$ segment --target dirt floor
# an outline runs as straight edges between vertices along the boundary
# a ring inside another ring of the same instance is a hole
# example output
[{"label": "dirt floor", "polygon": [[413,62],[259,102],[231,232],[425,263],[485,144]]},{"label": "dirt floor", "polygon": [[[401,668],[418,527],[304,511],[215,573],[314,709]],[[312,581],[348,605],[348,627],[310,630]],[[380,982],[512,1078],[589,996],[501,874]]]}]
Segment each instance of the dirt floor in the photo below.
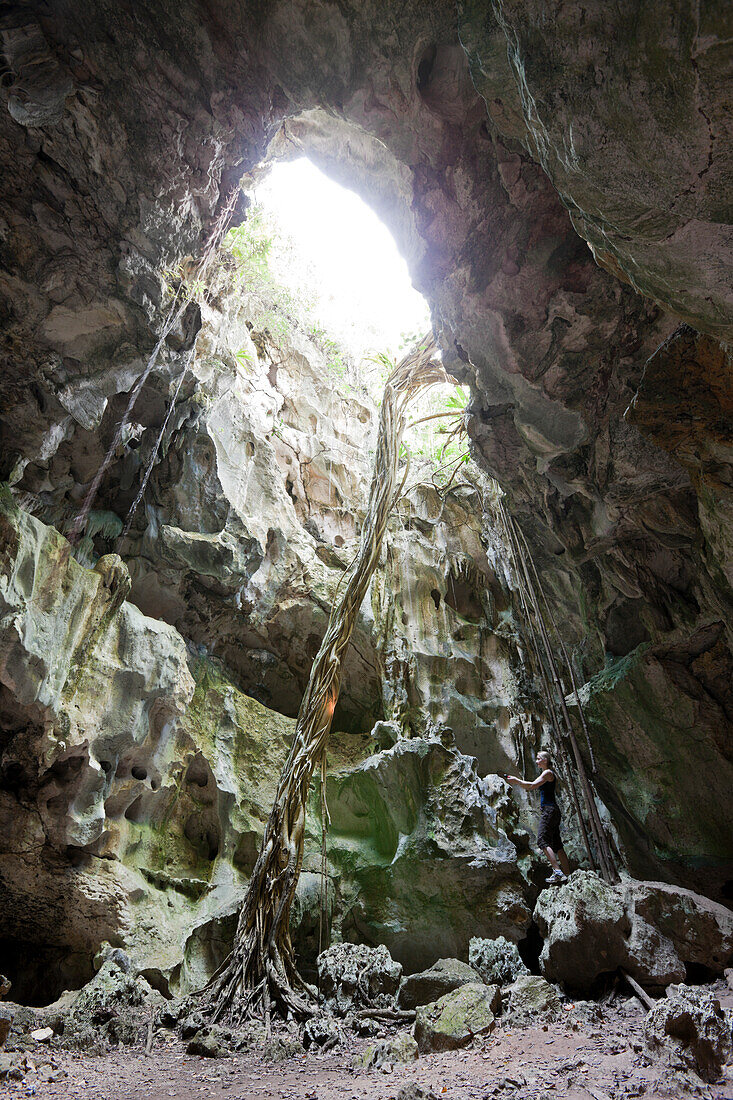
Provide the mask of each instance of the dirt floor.
[{"label": "dirt floor", "polygon": [[[319,1100],[396,1100],[401,1089],[414,1083],[426,1091],[409,1090],[415,1100],[430,1090],[441,1100],[491,1100],[500,1096],[512,1100],[546,1100],[563,1097],[580,1100],[620,1100],[627,1097],[698,1096],[718,1100],[733,1100],[733,1066],[719,1083],[704,1086],[645,1058],[643,1051],[642,1028],[645,1012],[635,999],[619,999],[601,1009],[602,1020],[583,1019],[567,1005],[562,1022],[519,1029],[499,1023],[493,1034],[460,1051],[420,1056],[419,1060],[386,1073],[382,1070],[352,1071],[353,1057],[375,1040],[353,1038],[348,1047],[328,1054],[306,1053],[277,1062],[263,1060],[255,1051],[216,1060],[186,1055],[185,1046],[171,1031],[158,1030],[150,1057],[140,1048],[123,1048],[98,1058],[42,1046],[26,1057],[27,1072],[21,1080],[7,1080],[0,1088],[8,1097],[38,1097],[44,1100],[133,1100],[161,1100],[205,1097],[209,1100],[257,1098]],[[720,997],[731,1007],[733,995]]]}]

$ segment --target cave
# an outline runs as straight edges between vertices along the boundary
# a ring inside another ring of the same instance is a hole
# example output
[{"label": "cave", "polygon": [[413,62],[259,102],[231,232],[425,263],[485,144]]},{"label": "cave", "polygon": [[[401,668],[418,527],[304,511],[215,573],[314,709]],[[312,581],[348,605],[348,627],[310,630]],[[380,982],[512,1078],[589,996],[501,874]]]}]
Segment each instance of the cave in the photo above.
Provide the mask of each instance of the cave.
[{"label": "cave", "polygon": [[[663,1059],[702,1080],[730,1083],[724,1035],[714,1057],[695,1046],[702,1004],[729,1028],[733,955],[733,684],[730,107],[725,88],[730,37],[724,5],[542,3],[362,4],[321,0],[96,4],[7,2],[0,11],[0,892],[0,1070],[41,1081],[22,1059],[42,1026],[54,1058],[105,1058],[114,1046],[162,1051],[164,1028],[196,1051],[234,1043],[157,1001],[200,995],[226,964],[318,656],[372,518],[370,486],[390,370],[424,338],[441,379],[401,421],[390,509],[331,699],[330,734],[302,789],[307,804],[287,931],[304,976],[320,984],[317,1015],[276,1033],[281,1052],[393,1039],[397,1027],[428,1073],[437,1043],[423,1007],[477,984],[491,1039],[463,1038],[495,1084],[508,1029],[537,1025],[590,1034],[603,1017],[627,1054],[644,1032],[646,1094],[657,1095]],[[363,289],[349,317],[319,312],[347,280],[330,252],[332,236],[402,330],[401,343],[346,336],[370,314]],[[558,787],[564,857],[556,869],[537,837],[537,767],[546,752]],[[302,290],[293,238],[262,200],[291,172],[312,251]],[[391,286],[391,261],[368,261],[369,240],[385,233],[426,313],[414,321]],[[337,220],[340,204],[359,201],[378,221],[359,238]]]}]

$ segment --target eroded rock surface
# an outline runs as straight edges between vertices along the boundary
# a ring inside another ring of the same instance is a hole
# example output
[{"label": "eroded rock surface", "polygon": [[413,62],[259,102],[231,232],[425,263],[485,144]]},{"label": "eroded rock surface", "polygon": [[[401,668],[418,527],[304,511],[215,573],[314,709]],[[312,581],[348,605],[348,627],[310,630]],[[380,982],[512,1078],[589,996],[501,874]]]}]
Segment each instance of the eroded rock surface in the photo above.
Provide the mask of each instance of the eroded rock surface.
[{"label": "eroded rock surface", "polygon": [[354,1008],[387,1007],[394,1003],[399,985],[402,971],[401,965],[393,960],[384,946],[372,948],[362,944],[343,943],[334,945],[320,955],[317,960],[321,992],[327,1001],[341,1015]]},{"label": "eroded rock surface", "polygon": [[512,983],[519,976],[529,973],[528,969],[520,956],[516,943],[510,941],[501,936],[492,940],[475,937],[471,939],[469,946],[469,962],[487,984],[495,983],[501,986]]},{"label": "eroded rock surface", "polygon": [[415,1027],[415,1038],[421,1053],[426,1053],[457,1049],[468,1044],[474,1036],[486,1035],[492,1031],[495,1025],[495,1017],[501,1005],[501,1000],[498,987],[485,985],[481,983],[469,983],[445,995],[432,1004],[417,1007]]},{"label": "eroded rock surface", "polygon": [[[348,410],[341,409],[337,488],[314,442],[324,403],[312,401],[317,374],[291,345],[278,387],[279,354],[239,316],[226,325],[214,293],[176,318],[111,464],[85,533],[92,556],[105,555],[132,502],[182,373],[183,387],[124,553],[140,613],[124,598],[125,572],[109,559],[97,576],[77,569],[47,525],[67,528],[108,447],[170,308],[170,272],[180,260],[190,269],[233,185],[267,156],[298,149],[365,195],[390,223],[431,306],[448,365],[473,389],[469,429],[474,460],[498,478],[534,552],[554,621],[560,623],[585,697],[598,766],[595,778],[631,872],[729,895],[733,871],[731,803],[731,534],[728,352],[716,342],[731,335],[728,117],[723,78],[727,34],[723,4],[683,5],[665,22],[654,7],[565,4],[550,25],[541,3],[346,4],[166,5],[135,15],[82,0],[3,13],[0,151],[7,185],[0,200],[1,472],[36,519],[2,519],[3,585],[16,566],[18,533],[31,545],[5,594],[0,813],[10,852],[2,857],[7,939],[50,948],[37,967],[61,984],[83,977],[101,938],[133,943],[174,981],[173,962],[160,947],[191,931],[179,981],[221,953],[240,878],[251,864],[266,802],[254,761],[243,788],[229,766],[243,721],[275,723],[266,769],[276,768],[287,725],[247,717],[241,689],[292,716],[358,519],[360,467]],[[440,514],[430,493],[412,500],[405,534],[394,533],[387,573],[397,598],[376,583],[358,626],[342,708],[343,725],[360,732],[382,717],[433,747],[394,755],[344,779],[332,868],[343,881],[347,933],[383,938],[406,957],[413,950],[399,918],[418,897],[423,915],[413,925],[433,956],[462,953],[475,912],[483,935],[519,938],[528,926],[526,838],[492,791],[479,792],[462,753],[479,755],[483,771],[524,759],[541,729],[539,692],[512,682],[522,647],[498,569],[489,564],[479,531],[491,511],[484,493],[465,491]],[[194,697],[182,636],[222,657],[239,679]],[[370,769],[385,786],[378,836],[349,807],[377,805]],[[678,972],[684,949],[668,934],[656,979]],[[448,798],[419,759],[470,793]],[[630,911],[609,902],[612,949]],[[161,841],[161,827],[180,812],[172,841]],[[397,807],[397,781],[410,792],[410,806]],[[449,828],[433,825],[449,801]],[[344,834],[358,838],[352,867]]]},{"label": "eroded rock surface", "polygon": [[535,920],[545,941],[540,958],[543,974],[551,980],[562,982],[572,989],[588,989],[600,974],[613,972],[622,965],[642,984],[661,986],[684,979],[687,965],[696,965],[713,974],[721,974],[733,952],[733,913],[728,909],[692,892],[661,884],[627,880],[611,887],[591,872],[577,871],[566,885],[542,893],[535,909]]},{"label": "eroded rock surface", "polygon": [[427,970],[412,974],[403,979],[400,986],[398,1000],[401,1009],[410,1009],[436,1001],[442,996],[470,982],[474,983],[481,977],[473,967],[458,959],[440,959]]},{"label": "eroded rock surface", "polygon": [[710,992],[683,985],[673,985],[668,989],[666,998],[660,1000],[648,1014],[644,1024],[644,1037],[648,1049],[653,1056],[666,1062],[673,1068],[693,1071],[705,1082],[717,1081],[725,1064],[733,1059],[733,1013],[722,1009],[718,1000]]}]

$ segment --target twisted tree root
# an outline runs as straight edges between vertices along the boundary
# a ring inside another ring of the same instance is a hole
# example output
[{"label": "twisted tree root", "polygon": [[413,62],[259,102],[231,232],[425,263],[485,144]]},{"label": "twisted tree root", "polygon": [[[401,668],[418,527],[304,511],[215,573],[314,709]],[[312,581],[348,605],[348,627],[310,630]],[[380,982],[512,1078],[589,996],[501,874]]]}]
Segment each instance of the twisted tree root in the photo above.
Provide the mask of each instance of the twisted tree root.
[{"label": "twisted tree root", "polygon": [[293,743],[279,781],[277,792],[240,914],[233,951],[203,992],[203,1009],[214,1021],[225,1019],[237,1025],[256,1015],[268,1024],[273,1006],[283,1015],[303,1019],[317,1012],[317,992],[298,975],[289,932],[289,915],[303,859],[306,804],[313,770],[323,757],[339,692],[342,665],[369,583],[378,563],[387,523],[394,504],[400,442],[405,427],[407,407],[419,390],[449,379],[440,363],[433,357],[436,347],[432,336],[425,339],[402,360],[386,382],[380,417],[377,446],[367,509],[358,552],[347,574],[348,580],[331,612],[325,635],[314,663],[298,716]]}]

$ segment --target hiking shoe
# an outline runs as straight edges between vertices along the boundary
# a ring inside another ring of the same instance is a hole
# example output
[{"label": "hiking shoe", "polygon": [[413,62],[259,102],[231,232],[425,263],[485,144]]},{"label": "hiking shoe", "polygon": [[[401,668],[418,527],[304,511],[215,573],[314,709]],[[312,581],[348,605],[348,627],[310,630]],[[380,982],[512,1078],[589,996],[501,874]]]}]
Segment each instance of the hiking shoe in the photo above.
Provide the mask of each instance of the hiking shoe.
[{"label": "hiking shoe", "polygon": [[553,870],[549,877],[545,880],[547,884],[562,884],[568,881],[566,875],[560,870]]}]

